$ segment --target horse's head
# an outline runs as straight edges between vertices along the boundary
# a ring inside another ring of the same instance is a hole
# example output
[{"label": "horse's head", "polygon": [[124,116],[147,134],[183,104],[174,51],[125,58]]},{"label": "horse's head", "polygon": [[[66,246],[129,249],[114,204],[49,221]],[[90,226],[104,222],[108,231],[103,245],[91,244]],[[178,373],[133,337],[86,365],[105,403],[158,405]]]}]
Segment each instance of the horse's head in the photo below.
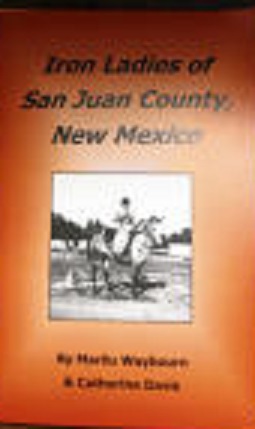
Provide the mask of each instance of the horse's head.
[{"label": "horse's head", "polygon": [[91,252],[98,257],[108,257],[110,254],[108,243],[107,238],[106,240],[107,228],[103,225],[101,224],[96,226],[98,227],[94,229],[94,233],[91,242]]},{"label": "horse's head", "polygon": [[163,219],[153,215],[154,216],[151,216],[145,221],[144,222],[143,230],[144,232],[149,238],[152,242],[153,245],[156,245],[160,243],[160,235],[159,226]]}]

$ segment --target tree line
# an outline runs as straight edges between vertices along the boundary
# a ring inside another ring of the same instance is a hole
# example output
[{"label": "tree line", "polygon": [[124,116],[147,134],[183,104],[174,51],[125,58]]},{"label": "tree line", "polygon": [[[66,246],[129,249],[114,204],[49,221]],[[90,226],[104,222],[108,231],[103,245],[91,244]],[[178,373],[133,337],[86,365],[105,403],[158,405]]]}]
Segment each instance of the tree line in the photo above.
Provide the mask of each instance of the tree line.
[{"label": "tree line", "polygon": [[[71,242],[76,246],[78,246],[80,241],[83,240],[87,241],[88,246],[94,235],[102,230],[102,228],[104,229],[105,239],[108,242],[112,242],[116,229],[108,227],[102,224],[99,219],[89,219],[84,227],[76,222],[67,219],[61,214],[56,213],[52,213],[51,218],[51,238],[54,240],[64,240],[68,248]],[[176,232],[171,234],[161,234],[161,247],[167,247],[171,243],[179,243],[190,244],[192,241],[192,232],[191,228],[183,228],[180,232]]]}]

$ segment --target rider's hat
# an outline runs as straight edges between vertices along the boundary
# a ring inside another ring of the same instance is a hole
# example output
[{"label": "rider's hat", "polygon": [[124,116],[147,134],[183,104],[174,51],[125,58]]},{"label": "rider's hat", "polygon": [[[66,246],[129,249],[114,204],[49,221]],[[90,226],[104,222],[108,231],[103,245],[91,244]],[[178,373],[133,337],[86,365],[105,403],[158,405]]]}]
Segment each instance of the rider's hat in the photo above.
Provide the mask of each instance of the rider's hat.
[{"label": "rider's hat", "polygon": [[121,201],[121,204],[125,206],[129,205],[130,203],[130,199],[127,197],[123,197]]}]

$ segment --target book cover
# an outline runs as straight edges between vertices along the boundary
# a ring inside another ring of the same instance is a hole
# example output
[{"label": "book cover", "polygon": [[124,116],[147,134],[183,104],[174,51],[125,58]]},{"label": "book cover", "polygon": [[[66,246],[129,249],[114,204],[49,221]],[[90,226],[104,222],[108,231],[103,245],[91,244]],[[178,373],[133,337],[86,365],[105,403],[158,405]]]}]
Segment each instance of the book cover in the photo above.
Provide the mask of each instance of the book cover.
[{"label": "book cover", "polygon": [[254,328],[255,245],[254,240],[254,69],[255,9],[211,12],[2,10],[0,14],[1,54],[0,232],[1,277],[0,294],[0,421],[7,423],[78,426],[195,428],[235,429],[254,427]]}]

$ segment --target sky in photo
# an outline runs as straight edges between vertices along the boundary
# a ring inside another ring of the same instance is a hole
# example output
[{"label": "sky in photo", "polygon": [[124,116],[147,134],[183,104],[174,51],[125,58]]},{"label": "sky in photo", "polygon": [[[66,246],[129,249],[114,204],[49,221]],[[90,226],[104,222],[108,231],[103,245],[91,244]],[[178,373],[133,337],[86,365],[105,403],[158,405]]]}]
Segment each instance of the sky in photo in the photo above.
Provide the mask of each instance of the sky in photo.
[{"label": "sky in photo", "polygon": [[134,173],[122,174],[124,173],[88,173],[62,174],[53,174],[52,209],[55,213],[63,214],[66,218],[85,226],[89,219],[98,219],[102,222],[110,226],[114,226],[114,219],[120,208],[120,202],[123,197],[127,197],[131,200],[130,210],[137,221],[142,218],[147,218],[153,215],[164,218],[161,225],[162,232],[170,233],[180,230],[185,227],[192,227],[192,176],[189,174],[156,174]]}]

